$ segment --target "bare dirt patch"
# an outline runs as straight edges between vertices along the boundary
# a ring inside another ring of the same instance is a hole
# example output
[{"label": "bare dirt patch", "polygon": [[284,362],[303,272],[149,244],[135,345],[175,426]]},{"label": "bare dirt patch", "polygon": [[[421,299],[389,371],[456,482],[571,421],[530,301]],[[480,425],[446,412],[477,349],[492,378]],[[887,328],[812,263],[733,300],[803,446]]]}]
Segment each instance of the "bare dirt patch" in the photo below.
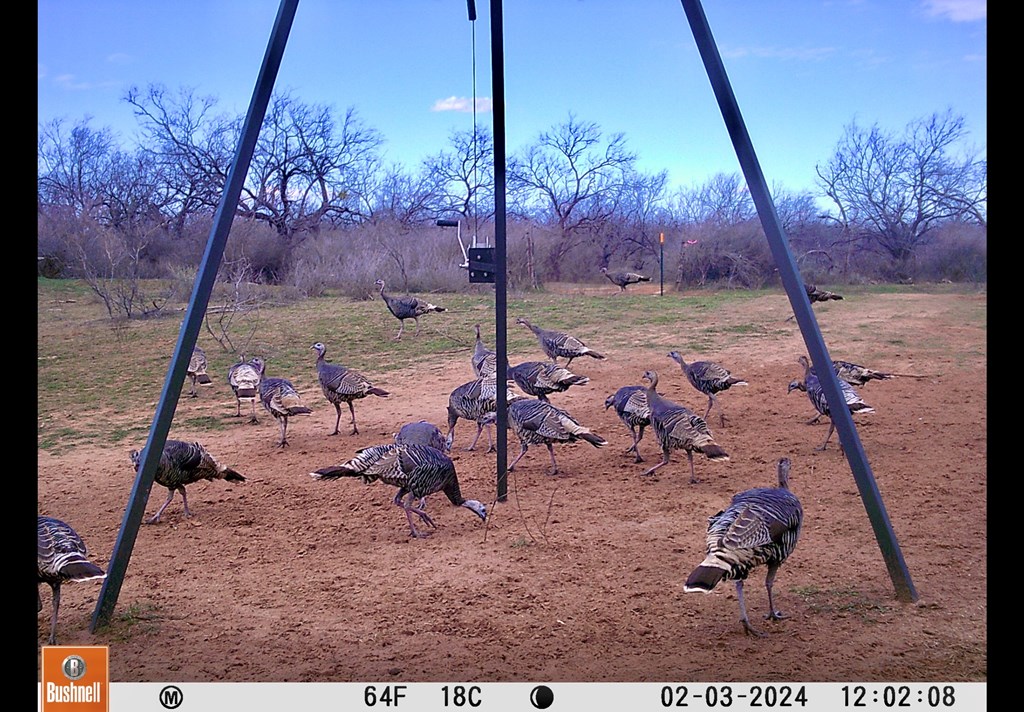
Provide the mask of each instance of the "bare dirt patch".
[{"label": "bare dirt patch", "polygon": [[[642,465],[625,453],[630,433],[603,404],[606,397],[650,368],[660,371],[662,393],[703,413],[707,400],[690,386],[666,352],[681,345],[668,327],[661,336],[670,348],[631,344],[627,326],[608,339],[607,361],[577,360],[572,366],[592,381],[551,398],[612,443],[601,450],[584,443],[555,447],[562,474],[549,477],[547,451],[533,447],[510,476],[508,501],[495,504],[495,455],[486,453],[486,437],[475,452],[464,452],[476,428],[460,420],[453,453],[465,496],[485,500],[492,511],[486,523],[436,494],[427,505],[439,527],[429,539],[410,540],[404,514],[391,503],[393,488],[351,480],[318,483],[308,472],[349,458],[360,447],[388,441],[402,423],[424,418],[444,427],[448,393],[471,377],[469,351],[444,363],[389,374],[386,386],[396,396],[357,403],[361,434],[332,436],[334,409],[316,392],[306,392],[316,412],[290,422],[288,449],[276,449],[278,426],[263,412],[258,426],[236,417],[233,395],[221,382],[179,402],[176,419],[207,414],[228,424],[219,432],[172,431],[174,437],[197,437],[222,460],[249,476],[246,484],[205,483],[188,488],[195,520],[183,520],[180,498],[166,510],[162,523],[141,528],[111,626],[91,634],[89,624],[99,591],[95,583],[65,585],[58,634],[60,644],[109,644],[112,681],[861,681],[985,681],[987,677],[986,345],[984,327],[963,322],[962,308],[985,303],[984,295],[880,295],[824,305],[816,311],[832,355],[881,369],[929,376],[873,382],[860,391],[877,412],[854,419],[920,600],[899,603],[850,470],[834,436],[826,452],[815,452],[829,426],[804,424],[814,413],[805,395],[785,389],[801,373],[795,358],[806,350],[783,297],[764,297],[737,305],[757,327],[717,341],[713,351],[683,355],[717,360],[750,383],[719,396],[730,423],[712,429],[732,458],[727,462],[695,461],[700,483],[689,484],[685,454],[647,479],[638,474],[659,457],[649,432],[641,443]],[[739,490],[774,484],[776,460],[784,455],[793,459],[791,483],[807,512],[801,541],[775,582],[776,603],[790,618],[767,623],[763,568],[753,574],[746,588],[748,611],[765,638],[744,636],[731,582],[707,596],[681,592],[684,577],[702,559],[706,521]],[[134,478],[125,447],[82,446],[60,455],[38,452],[38,512],[72,520],[103,566],[108,563]],[[38,633],[40,646],[48,634],[49,591],[44,586]],[[167,493],[155,484],[146,511],[153,513]],[[531,352],[509,355],[515,361],[541,357]],[[520,449],[510,432],[509,459]]]}]

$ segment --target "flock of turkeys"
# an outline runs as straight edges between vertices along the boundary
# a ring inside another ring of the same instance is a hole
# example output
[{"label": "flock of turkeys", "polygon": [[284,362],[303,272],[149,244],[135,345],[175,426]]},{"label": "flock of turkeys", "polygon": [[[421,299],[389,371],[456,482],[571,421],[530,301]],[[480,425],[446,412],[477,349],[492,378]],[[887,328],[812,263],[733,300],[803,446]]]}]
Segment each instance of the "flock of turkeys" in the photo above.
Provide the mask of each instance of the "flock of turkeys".
[{"label": "flock of turkeys", "polygon": [[[514,322],[532,331],[545,358],[511,365],[499,387],[494,351],[483,344],[478,323],[470,360],[474,378],[450,391],[447,409],[447,433],[426,420],[406,423],[392,441],[358,449],[347,461],[322,467],[308,474],[318,482],[353,477],[367,483],[379,481],[397,489],[392,502],[403,511],[412,538],[430,534],[416,524],[436,527],[426,509],[427,497],[442,492],[451,505],[466,508],[486,522],[487,508],[481,501],[464,497],[450,453],[459,419],[476,423],[476,433],[466,450],[474,450],[486,428],[491,452],[499,389],[506,400],[509,425],[522,447],[507,469],[513,472],[532,446],[543,445],[549,453],[552,476],[559,472],[554,445],[583,441],[598,449],[610,443],[548,397],[590,383],[590,378],[569,369],[576,358],[608,359],[568,332],[542,328],[521,316]],[[777,460],[777,486],[753,488],[736,494],[724,509],[708,518],[704,559],[689,575],[682,590],[708,592],[723,580],[735,580],[743,630],[750,635],[762,635],[749,624],[742,585],[754,567],[765,565],[770,620],[784,617],[774,607],[772,587],[778,569],[796,547],[804,514],[799,499],[789,490],[790,459]],[[659,374],[650,368],[642,373],[642,384],[623,385],[604,400],[630,432],[634,462],[644,462],[639,446],[648,427],[654,434],[662,460],[638,474],[647,476],[669,464],[674,450],[686,453],[691,483],[698,483],[694,463],[695,453],[713,462],[730,459],[707,423],[712,410],[719,407],[718,425],[725,427],[726,417],[718,401],[719,394],[748,382],[712,360],[687,361],[678,350],[668,353],[692,387],[708,398],[704,416],[658,393]],[[55,645],[61,583],[104,578],[104,570],[90,560],[84,541],[69,524],[52,517],[38,516],[38,581],[50,585],[53,595],[49,645]],[[267,375],[263,359],[242,357],[228,370],[227,381],[236,399],[236,417],[242,417],[242,403],[249,404],[249,422],[257,423],[256,402],[279,422],[278,448],[287,447],[288,418],[313,412],[288,378]],[[247,481],[242,472],[221,463],[198,442],[166,440],[153,480],[168,490],[167,498],[146,523],[157,524],[177,492],[181,495],[184,517],[191,518],[185,487],[202,480]],[[391,394],[357,371],[326,359],[326,344],[318,342],[309,347],[316,352],[316,372],[323,395],[338,414],[331,435],[339,435],[343,404],[349,409],[351,434],[358,434],[354,402],[369,396],[387,398]],[[832,365],[852,413],[874,412],[852,387],[895,376],[838,359]],[[422,298],[387,294],[383,280],[377,280],[381,298],[401,325],[395,339],[401,339],[406,319],[413,319],[418,334],[420,316],[447,310]],[[814,370],[805,356],[798,357],[804,376],[790,383],[788,389],[805,391],[818,416],[830,417],[828,404]],[[190,397],[198,397],[197,385],[211,385],[205,353],[197,345],[189,363]],[[650,280],[640,274],[601,270],[623,293],[627,285]],[[810,301],[843,299],[838,295],[806,285]],[[132,449],[130,459],[137,472],[142,462],[142,452]],[[818,450],[824,450],[835,428],[833,423]]]}]

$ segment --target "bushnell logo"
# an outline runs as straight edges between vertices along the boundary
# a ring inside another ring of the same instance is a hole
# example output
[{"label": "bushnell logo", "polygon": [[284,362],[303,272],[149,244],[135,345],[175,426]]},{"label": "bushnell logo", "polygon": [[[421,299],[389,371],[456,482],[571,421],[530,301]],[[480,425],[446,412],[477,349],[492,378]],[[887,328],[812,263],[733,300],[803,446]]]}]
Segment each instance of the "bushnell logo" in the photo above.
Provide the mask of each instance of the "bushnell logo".
[{"label": "bushnell logo", "polygon": [[109,683],[108,646],[43,646],[40,694],[40,712],[109,712]]}]

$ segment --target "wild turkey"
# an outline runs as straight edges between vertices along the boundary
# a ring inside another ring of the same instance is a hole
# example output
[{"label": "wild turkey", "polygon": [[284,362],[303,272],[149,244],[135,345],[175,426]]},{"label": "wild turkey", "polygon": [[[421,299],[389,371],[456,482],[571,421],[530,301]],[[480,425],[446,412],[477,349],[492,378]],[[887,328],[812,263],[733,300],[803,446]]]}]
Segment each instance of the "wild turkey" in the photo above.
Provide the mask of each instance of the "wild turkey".
[{"label": "wild turkey", "polygon": [[480,324],[475,325],[476,338],[474,350],[471,356],[471,363],[474,373],[477,378],[485,377],[496,373],[496,353],[485,346],[482,340],[480,330]]},{"label": "wild turkey", "polygon": [[[422,445],[434,448],[446,454],[450,453],[450,446],[440,429],[435,425],[425,420],[407,423],[394,436],[395,444],[399,445],[408,444]],[[424,509],[426,505],[425,497],[420,499],[419,509]]]},{"label": "wild turkey", "polygon": [[203,349],[198,346],[195,346],[192,353],[186,373],[191,382],[191,386],[188,396],[194,398],[198,397],[197,384],[208,385],[212,384],[212,380],[207,372],[208,364],[206,355]]},{"label": "wild turkey", "polygon": [[[358,450],[354,458],[340,465],[325,467],[310,473],[313,478],[319,480],[330,480],[345,477],[361,477],[364,483],[368,484],[378,480],[399,488],[393,502],[403,509],[407,518],[412,538],[428,535],[415,527],[412,515],[415,514],[431,527],[436,526],[424,509],[426,496],[442,491],[453,505],[467,508],[486,521],[486,506],[477,500],[466,499],[462,495],[454,464],[446,454],[433,447],[415,444],[388,444],[372,446]],[[413,507],[414,500],[419,500],[419,506]]]},{"label": "wild turkey", "polygon": [[896,374],[879,371],[867,368],[858,364],[843,360],[832,360],[833,366],[838,377],[847,383],[854,386],[863,386],[868,382],[872,380],[886,380],[894,378]]},{"label": "wild turkey", "polygon": [[521,444],[521,452],[506,469],[511,472],[519,461],[526,453],[530,444],[547,446],[551,459],[552,468],[549,474],[554,475],[558,473],[558,466],[554,456],[553,443],[575,442],[581,439],[596,447],[603,447],[609,444],[606,440],[583,426],[567,412],[545,401],[532,398],[519,398],[508,404],[508,418],[510,427],[516,432]]},{"label": "wild turkey", "polygon": [[608,279],[619,287],[620,291],[616,294],[625,292],[627,285],[651,281],[651,278],[634,272],[624,271],[609,271],[607,267],[602,267],[601,271]]},{"label": "wild turkey", "polygon": [[669,462],[671,450],[684,450],[687,455],[691,472],[690,483],[700,482],[695,476],[693,460],[693,452],[699,452],[712,461],[728,461],[729,457],[725,450],[717,444],[704,419],[694,413],[688,408],[663,397],[656,391],[658,376],[656,372],[648,370],[644,372],[643,379],[650,384],[645,390],[650,411],[651,426],[662,448],[662,461],[641,474],[649,475]]},{"label": "wild turkey", "polygon": [[394,436],[396,444],[413,444],[429,446],[444,452],[448,452],[448,446],[443,433],[436,425],[425,420],[407,423]]},{"label": "wild turkey", "polygon": [[[187,501],[186,486],[201,481],[225,480],[231,482],[245,482],[246,478],[236,470],[218,462],[206,448],[198,442],[167,439],[154,476],[154,481],[170,490],[164,504],[146,523],[153,524],[159,522],[162,514],[173,498],[176,491],[180,492],[183,501],[184,515],[187,519],[192,516]],[[142,451],[131,450],[130,458],[137,473],[141,462]]]},{"label": "wild turkey", "polygon": [[[853,386],[861,387],[871,380],[886,380],[894,378],[897,374],[878,371],[844,360],[832,360],[833,366],[838,378]],[[818,412],[813,418],[809,420],[807,424],[814,424],[821,418],[822,414]]]},{"label": "wild turkey", "polygon": [[[804,283],[803,286],[808,298],[812,305],[818,302],[824,302],[832,300],[843,300],[844,297],[834,292],[823,290],[812,284]],[[795,315],[790,315],[785,321],[790,321],[795,319]]]},{"label": "wild turkey", "polygon": [[251,411],[250,423],[258,423],[255,410],[255,405],[259,395],[259,386],[262,364],[262,360],[257,356],[247,362],[243,354],[238,362],[230,367],[228,371],[228,382],[236,398],[236,417],[240,417],[240,409],[242,401],[250,403]]},{"label": "wild turkey", "polygon": [[418,334],[419,328],[418,318],[430,312],[444,312],[448,310],[444,307],[435,305],[423,299],[412,296],[396,296],[385,293],[385,283],[383,279],[377,279],[375,283],[380,289],[380,293],[389,310],[400,322],[400,329],[395,340],[400,340],[404,330],[404,320],[413,319],[416,324],[416,334]]},{"label": "wild turkey", "polygon": [[297,390],[291,381],[285,378],[277,377],[266,377],[264,368],[261,372],[261,378],[259,386],[260,399],[264,409],[268,412],[278,421],[280,429],[280,437],[277,447],[282,448],[288,445],[287,438],[288,419],[293,416],[311,414],[313,410],[304,404]]},{"label": "wild turkey", "polygon": [[621,421],[629,428],[633,441],[632,447],[626,449],[627,453],[631,451],[635,453],[635,462],[639,463],[644,461],[638,450],[638,445],[643,436],[645,428],[650,425],[650,409],[647,402],[646,387],[639,385],[623,386],[605,400],[605,410],[614,406],[616,413]]},{"label": "wild turkey", "polygon": [[[733,376],[729,370],[714,362],[702,360],[687,363],[678,351],[672,351],[667,355],[677,362],[690,384],[699,391],[708,396],[708,406],[703,419],[707,420],[712,408],[717,402],[717,394],[729,389],[733,386],[748,385],[746,381],[740,378]],[[720,426],[725,427],[726,417],[719,403]]]},{"label": "wild turkey", "polygon": [[793,552],[797,544],[802,524],[803,512],[799,498],[789,490],[788,480],[791,464],[788,458],[778,460],[778,486],[750,489],[734,495],[729,506],[708,519],[706,542],[706,558],[691,572],[684,585],[684,592],[711,592],[721,580],[734,580],[741,614],[740,620],[747,635],[763,635],[751,626],[747,613],[743,589],[745,580],[754,568],[761,565],[767,565],[766,584],[769,612],[764,618],[778,621],[786,616],[775,608],[773,597],[773,584],[780,567]]},{"label": "wild turkey", "polygon": [[508,375],[526,395],[535,397],[543,401],[548,401],[548,393],[563,392],[572,386],[589,384],[589,377],[574,374],[565,367],[560,366],[556,363],[540,361],[527,361],[508,368]]},{"label": "wild turkey", "polygon": [[604,360],[606,356],[591,349],[580,340],[563,332],[543,329],[534,325],[524,318],[517,318],[516,323],[526,326],[535,334],[542,350],[552,361],[557,363],[557,357],[564,357],[568,359],[564,366],[568,368],[574,358],[586,355],[595,359]]},{"label": "wild turkey", "polygon": [[834,292],[823,290],[812,284],[804,283],[804,288],[809,300],[811,303],[828,301],[833,300],[843,300],[844,297]]},{"label": "wild turkey", "polygon": [[[819,414],[830,418],[830,425],[828,433],[822,445],[814,449],[818,451],[824,451],[835,428],[835,422],[831,419],[830,410],[823,389],[807,358],[801,354],[798,360],[805,370],[804,380],[793,380],[788,387],[787,394],[795,390],[800,390],[806,392],[809,399]],[[838,383],[843,394],[845,402],[851,414],[856,413],[870,414],[875,412],[873,408],[867,404],[847,382],[839,378]]]},{"label": "wild turkey", "polygon": [[43,607],[38,585],[44,583],[50,586],[52,593],[52,610],[49,635],[47,644],[52,646],[57,645],[56,631],[58,619],[62,584],[66,582],[79,582],[105,578],[106,574],[102,568],[90,561],[87,547],[82,538],[69,524],[57,518],[38,515],[37,531],[38,541],[38,582],[37,586],[38,612]]},{"label": "wild turkey", "polygon": [[351,416],[352,434],[359,434],[354,411],[354,401],[372,395],[379,397],[388,397],[391,393],[373,385],[367,377],[356,371],[339,364],[332,363],[325,360],[326,346],[318,341],[309,348],[318,352],[316,364],[318,379],[325,397],[335,408],[337,416],[334,429],[329,435],[337,435],[340,431],[341,403],[347,403]]},{"label": "wild turkey", "polygon": [[[455,427],[459,418],[476,422],[477,432],[473,441],[466,451],[473,451],[484,428],[488,428],[488,453],[495,450],[490,427],[496,420],[497,398],[497,376],[493,374],[485,378],[478,378],[460,385],[450,393],[447,409],[448,432],[446,438],[447,447],[450,452],[454,439]],[[511,390],[506,380],[505,385],[507,402],[526,397]]]}]

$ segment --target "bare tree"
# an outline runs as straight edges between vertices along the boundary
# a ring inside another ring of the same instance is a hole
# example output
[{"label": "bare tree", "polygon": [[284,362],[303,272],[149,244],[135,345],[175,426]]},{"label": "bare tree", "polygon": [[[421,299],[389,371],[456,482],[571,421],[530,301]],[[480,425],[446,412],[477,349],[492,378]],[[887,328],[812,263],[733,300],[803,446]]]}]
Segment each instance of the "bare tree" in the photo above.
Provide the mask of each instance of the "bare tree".
[{"label": "bare tree", "polygon": [[251,266],[245,258],[222,263],[219,272],[227,289],[221,291],[222,303],[210,305],[205,314],[204,325],[208,334],[228,353],[244,353],[249,350],[253,338],[261,322],[261,308],[266,299],[260,286],[254,283],[254,274]]},{"label": "bare tree", "polygon": [[718,173],[703,183],[690,188],[681,188],[674,194],[673,204],[685,237],[679,242],[677,285],[692,284],[703,286],[710,282],[720,282],[730,286],[759,287],[773,271],[774,264],[750,194],[745,182],[739,174],[726,174]]},{"label": "bare tree", "polygon": [[901,136],[887,133],[875,125],[866,129],[852,123],[847,127],[828,163],[816,167],[819,183],[826,196],[835,204],[838,215],[833,217],[853,239],[858,239],[871,248],[880,249],[892,259],[898,280],[910,279],[910,263],[917,249],[929,242],[936,228],[950,220],[974,220],[984,225],[987,208],[987,163],[970,155],[952,155],[966,136],[965,119],[948,111],[909,123]]},{"label": "bare tree", "polygon": [[80,224],[80,228],[72,237],[77,258],[81,277],[103,302],[109,317],[113,320],[131,319],[151,316],[162,310],[167,303],[169,288],[156,296],[145,286],[140,276],[140,266],[144,260],[143,255],[149,244],[149,234],[136,235],[134,240],[126,240],[123,234],[87,220]]},{"label": "bare tree", "polygon": [[[326,224],[339,224],[360,220],[360,194],[378,165],[378,153],[383,140],[377,131],[366,126],[351,107],[339,121],[329,107],[302,103],[286,92],[272,96],[235,212],[238,217],[269,224],[289,247]],[[175,208],[178,223],[183,225],[197,210],[213,211],[217,209],[241,131],[242,117],[215,116],[216,98],[196,96],[193,90],[184,87],[173,97],[160,85],[150,85],[145,92],[133,87],[124,98],[135,108],[147,147],[159,158],[166,178],[167,203]]]},{"label": "bare tree", "polygon": [[[668,178],[667,170],[652,174],[630,171],[625,175],[620,204],[620,212],[624,221],[621,248],[627,261],[636,269],[642,269],[646,259],[655,258],[659,253],[659,237],[656,225],[665,219],[665,201]],[[604,261],[601,266],[609,266]]]},{"label": "bare tree", "polygon": [[477,127],[475,135],[473,129],[453,131],[450,138],[451,149],[442,151],[424,160],[423,167],[426,173],[434,177],[436,198],[435,211],[437,215],[456,214],[473,223],[474,228],[494,217],[493,137],[487,127]]},{"label": "bare tree", "polygon": [[65,265],[74,264],[78,274],[102,300],[111,318],[129,318],[149,315],[161,309],[167,297],[152,298],[140,282],[150,243],[163,231],[158,174],[149,156],[142,152],[131,154],[119,150],[109,129],[92,129],[87,118],[67,131],[63,120],[54,120],[41,127],[38,146],[38,205],[41,232],[50,233],[38,242],[59,253],[54,259]]},{"label": "bare tree", "polygon": [[378,154],[383,140],[377,131],[366,126],[353,108],[349,108],[339,123],[328,106],[304,104],[286,93],[273,96],[263,124],[247,181],[240,199],[239,214],[247,218],[267,222],[290,246],[317,232],[322,224],[343,224],[361,220],[360,201],[364,187],[378,166]]},{"label": "bare tree", "polygon": [[679,188],[673,198],[674,209],[684,222],[692,224],[705,223],[722,226],[757,219],[756,209],[745,182],[739,173],[717,173],[701,184],[688,188]]},{"label": "bare tree", "polygon": [[163,204],[171,234],[181,236],[190,222],[199,214],[212,213],[218,208],[241,128],[241,119],[214,114],[217,101],[214,97],[199,97],[189,88],[181,88],[176,95],[171,95],[161,84],[151,84],[144,90],[133,86],[126,93],[124,99],[131,106],[140,125],[142,148],[150,154],[162,177]]},{"label": "bare tree", "polygon": [[435,216],[435,207],[437,200],[436,184],[429,172],[425,171],[418,175],[408,174],[400,164],[393,164],[385,168],[378,169],[366,182],[361,195],[362,205],[360,209],[367,224],[391,223],[406,231],[416,225],[423,225],[431,223]]},{"label": "bare tree", "polygon": [[509,162],[508,175],[509,191],[520,214],[535,216],[551,225],[558,235],[549,257],[550,276],[556,280],[560,279],[563,259],[590,235],[607,223],[615,214],[626,174],[633,168],[637,156],[627,149],[624,134],[614,133],[605,141],[597,124],[578,120],[571,113],[567,121],[540,134],[536,142],[527,147]]},{"label": "bare tree", "polygon": [[102,211],[113,158],[117,150],[115,137],[109,128],[95,129],[90,126],[91,119],[87,117],[69,128],[65,119],[55,119],[40,125],[37,141],[37,187],[39,208],[50,207],[67,208],[77,217],[88,216],[97,221],[102,220]]}]

